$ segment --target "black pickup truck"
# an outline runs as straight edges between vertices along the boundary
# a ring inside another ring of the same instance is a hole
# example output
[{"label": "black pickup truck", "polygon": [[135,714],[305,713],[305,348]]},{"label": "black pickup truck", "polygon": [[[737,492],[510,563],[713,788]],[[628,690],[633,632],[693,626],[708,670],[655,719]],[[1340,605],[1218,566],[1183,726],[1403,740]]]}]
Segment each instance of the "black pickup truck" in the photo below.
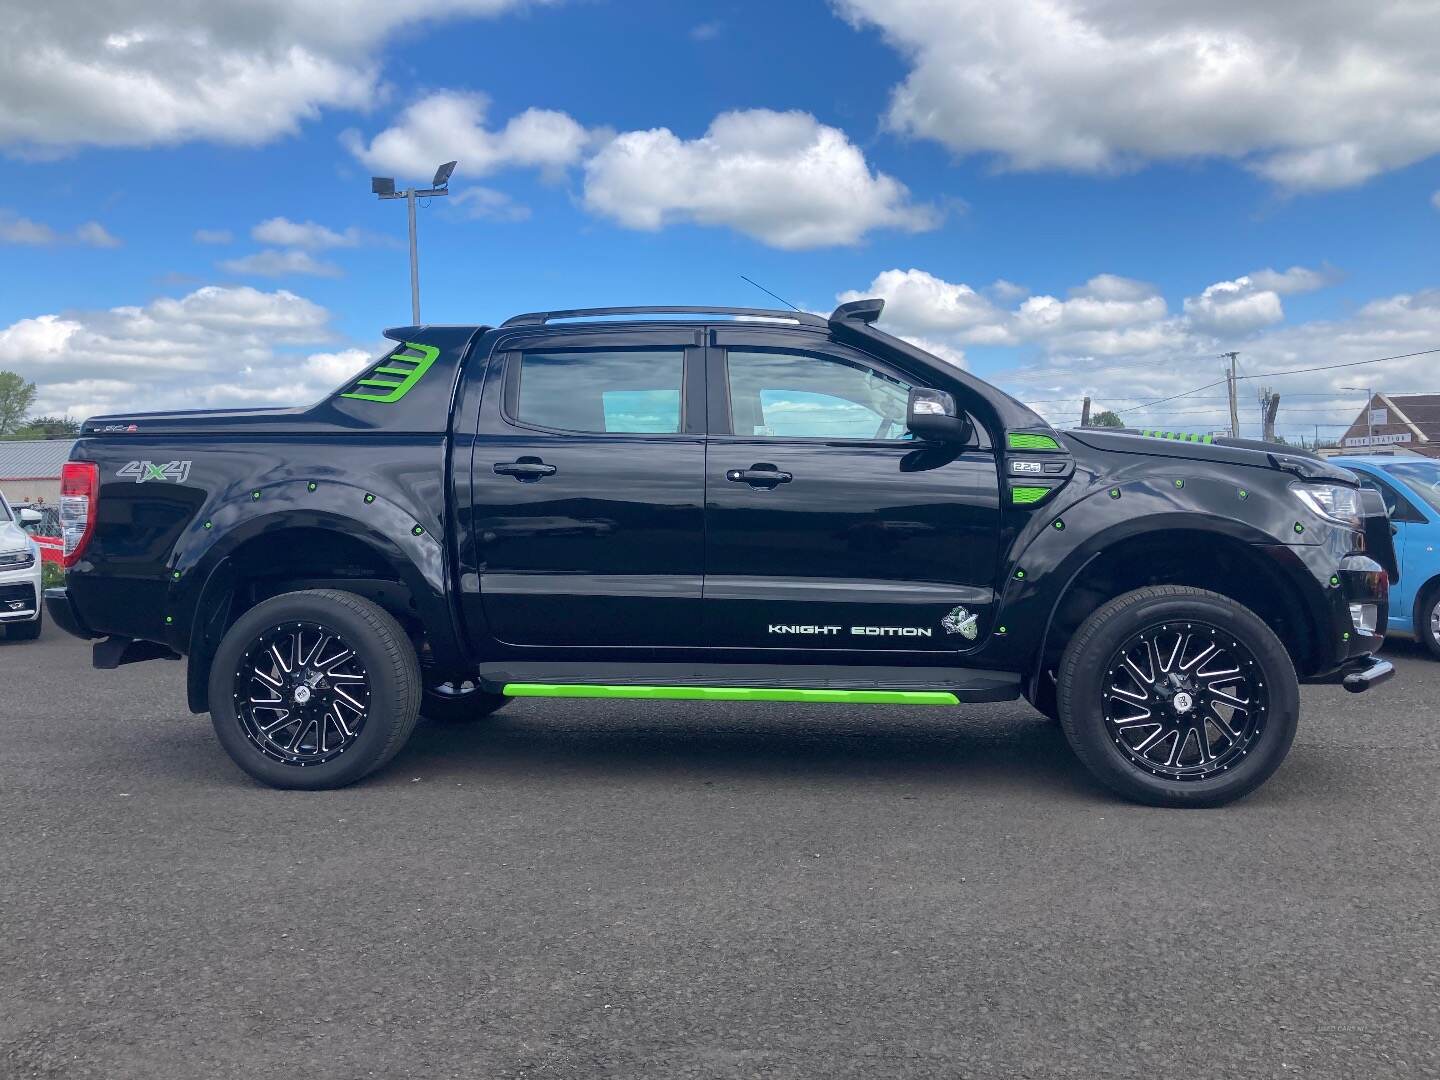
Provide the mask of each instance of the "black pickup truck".
[{"label": "black pickup truck", "polygon": [[1383,506],[1348,473],[1290,448],[1203,437],[1054,429],[1026,406],[969,374],[875,328],[881,300],[844,304],[829,318],[787,311],[660,307],[521,314],[499,326],[416,326],[390,330],[391,352],[314,408],[113,416],[87,420],[61,485],[68,586],[45,594],[54,621],[94,644],[96,666],[187,656],[190,707],[210,713],[221,744],[247,773],[276,787],[325,788],[352,783],[381,766],[403,746],[418,716],[482,717],[516,697],[787,701],[950,706],[1023,697],[1059,724],[1078,756],[1105,785],[1128,797],[1158,805],[1217,806],[1256,788],[1282,763],[1297,727],[1299,682],[1340,682],[1358,693],[1392,674],[1375,652],[1384,637],[1394,552]]}]

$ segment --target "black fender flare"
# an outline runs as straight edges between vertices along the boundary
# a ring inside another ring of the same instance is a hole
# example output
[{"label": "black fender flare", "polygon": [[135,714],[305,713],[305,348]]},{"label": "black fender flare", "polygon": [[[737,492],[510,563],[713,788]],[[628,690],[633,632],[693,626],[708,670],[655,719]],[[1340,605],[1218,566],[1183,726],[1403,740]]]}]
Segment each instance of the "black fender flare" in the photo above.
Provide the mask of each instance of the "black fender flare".
[{"label": "black fender flare", "polygon": [[465,665],[460,633],[449,597],[449,574],[444,539],[416,521],[416,515],[388,498],[344,482],[284,481],[252,490],[250,498],[230,500],[192,522],[175,549],[168,608],[184,624],[176,628],[190,658],[188,697],[192,711],[207,712],[209,661],[228,627],[231,596],[237,584],[233,555],[243,545],[265,535],[300,528],[337,532],[360,542],[376,555],[409,591],[437,662],[457,669]]}]

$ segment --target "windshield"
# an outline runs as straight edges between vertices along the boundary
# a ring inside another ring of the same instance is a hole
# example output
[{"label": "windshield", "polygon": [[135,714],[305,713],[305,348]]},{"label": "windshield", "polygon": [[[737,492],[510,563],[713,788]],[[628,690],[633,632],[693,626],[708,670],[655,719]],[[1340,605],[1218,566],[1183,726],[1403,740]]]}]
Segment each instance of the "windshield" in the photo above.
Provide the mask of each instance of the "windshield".
[{"label": "windshield", "polygon": [[1440,511],[1440,462],[1428,461],[1386,463],[1382,468],[1387,472],[1405,481],[1412,490],[1427,502],[1433,510]]},{"label": "windshield", "polygon": [[0,524],[6,523],[11,521],[11,514],[10,509],[3,495],[0,495]]}]

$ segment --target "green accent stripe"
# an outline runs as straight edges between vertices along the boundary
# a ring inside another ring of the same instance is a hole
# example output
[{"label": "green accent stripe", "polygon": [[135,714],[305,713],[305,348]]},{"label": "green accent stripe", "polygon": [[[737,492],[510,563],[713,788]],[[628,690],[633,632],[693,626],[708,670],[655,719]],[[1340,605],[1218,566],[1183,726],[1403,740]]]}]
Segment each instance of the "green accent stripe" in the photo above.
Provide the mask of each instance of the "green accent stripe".
[{"label": "green accent stripe", "polygon": [[1007,433],[1007,444],[1010,449],[1025,450],[1059,450],[1060,446],[1054,438],[1045,435],[1022,433]]},{"label": "green accent stripe", "polygon": [[1174,441],[1209,444],[1213,444],[1213,436],[1205,434],[1173,432],[1157,430],[1142,430],[1140,434],[1146,437],[1159,438]]},{"label": "green accent stripe", "polygon": [[668,701],[750,701],[953,706],[960,702],[954,693],[938,691],[913,691],[658,686],[629,686],[574,684],[512,683],[503,685],[502,694],[512,697],[663,700]]},{"label": "green accent stripe", "polygon": [[1012,503],[1016,505],[1027,505],[1035,503],[1044,498],[1052,489],[1047,487],[1025,486],[1011,487]]}]

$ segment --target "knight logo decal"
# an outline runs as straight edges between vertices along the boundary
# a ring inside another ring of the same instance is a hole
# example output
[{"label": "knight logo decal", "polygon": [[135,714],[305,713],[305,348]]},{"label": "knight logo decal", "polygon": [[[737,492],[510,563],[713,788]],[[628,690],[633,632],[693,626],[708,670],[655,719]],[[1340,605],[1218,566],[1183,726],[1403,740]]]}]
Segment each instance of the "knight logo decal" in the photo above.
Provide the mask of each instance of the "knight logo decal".
[{"label": "knight logo decal", "polygon": [[975,641],[978,635],[978,614],[972,614],[963,606],[956,606],[942,619],[941,626],[950,634],[959,634],[968,641]]},{"label": "knight logo decal", "polygon": [[175,460],[165,463],[155,463],[148,461],[132,461],[121,467],[116,474],[118,478],[133,479],[137,485],[152,482],[184,484],[189,478],[193,462],[186,460]]}]

